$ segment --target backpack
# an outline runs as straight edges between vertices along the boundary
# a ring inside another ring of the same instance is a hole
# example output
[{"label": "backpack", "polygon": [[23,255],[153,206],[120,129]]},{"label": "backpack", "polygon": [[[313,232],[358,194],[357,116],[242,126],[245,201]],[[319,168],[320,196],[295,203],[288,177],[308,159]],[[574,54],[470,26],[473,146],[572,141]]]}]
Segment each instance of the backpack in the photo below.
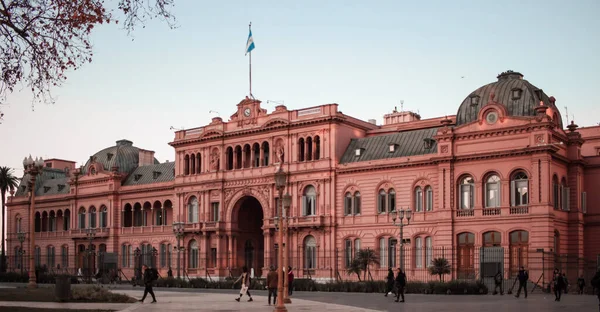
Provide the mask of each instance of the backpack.
[{"label": "backpack", "polygon": [[150,271],[151,280],[153,281],[157,280],[159,276],[158,277],[158,272],[156,268],[151,268]]}]

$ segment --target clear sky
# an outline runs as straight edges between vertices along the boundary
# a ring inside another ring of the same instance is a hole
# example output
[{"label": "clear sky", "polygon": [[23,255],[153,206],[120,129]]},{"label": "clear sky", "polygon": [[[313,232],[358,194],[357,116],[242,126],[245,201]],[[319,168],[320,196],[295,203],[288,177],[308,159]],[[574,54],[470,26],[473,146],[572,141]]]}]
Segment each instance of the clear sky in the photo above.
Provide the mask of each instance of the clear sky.
[{"label": "clear sky", "polygon": [[425,118],[455,114],[461,101],[478,87],[496,80],[496,74],[509,69],[522,72],[530,82],[556,98],[564,119],[565,105],[580,126],[598,124],[600,117],[596,112],[600,67],[600,0],[551,1],[347,1],[202,1],[176,0],[175,14],[179,28],[172,30],[159,21],[153,21],[130,36],[116,25],[97,27],[93,34],[94,62],[69,75],[68,83],[53,91],[57,100],[55,105],[37,105],[32,112],[30,92],[18,92],[9,97],[10,105],[2,107],[5,116],[0,127],[1,142],[0,163],[18,169],[17,174],[22,175],[22,158],[27,155],[74,160],[80,165],[91,155],[123,138],[133,141],[135,146],[155,151],[159,161],[174,160],[174,151],[168,144],[175,136],[169,126],[188,128],[206,125],[214,115],[209,110],[217,111],[226,121],[235,110],[235,105],[248,94],[248,59],[244,54],[250,20],[256,46],[252,54],[253,68],[253,93],[270,112],[277,105],[266,101],[283,101],[289,110],[335,102],[344,113],[363,119],[375,118],[380,124],[383,116],[404,100],[404,109],[418,111]]}]

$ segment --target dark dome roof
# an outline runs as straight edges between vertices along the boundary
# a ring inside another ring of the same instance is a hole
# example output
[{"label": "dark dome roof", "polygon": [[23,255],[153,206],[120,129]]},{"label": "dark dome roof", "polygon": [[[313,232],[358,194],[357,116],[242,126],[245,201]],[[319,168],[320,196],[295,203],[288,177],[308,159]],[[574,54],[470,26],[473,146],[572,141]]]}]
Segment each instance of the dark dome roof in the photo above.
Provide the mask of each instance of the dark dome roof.
[{"label": "dark dome roof", "polygon": [[[546,105],[555,109],[559,113],[558,122],[562,129],[562,122],[559,111],[554,104],[554,98],[549,97],[540,89],[523,79],[523,74],[509,70],[497,76],[498,81],[483,86],[474,91],[463,101],[458,110],[456,118],[456,124],[457,126],[469,123],[477,120],[479,111],[490,101],[490,95],[494,92],[494,101],[504,105],[509,116],[535,116],[535,107],[540,105],[540,99]],[[476,101],[471,99],[477,97]],[[519,94],[519,96],[514,95]]]},{"label": "dark dome roof", "polygon": [[[94,154],[86,163],[84,167],[84,173],[87,173],[89,164],[93,158],[96,162],[102,164],[105,170],[110,171],[112,167],[117,166],[119,172],[130,173],[139,166],[139,148],[133,146],[133,142],[126,140],[118,140],[115,146],[108,147]],[[158,160],[154,157],[154,163],[159,164]]]}]

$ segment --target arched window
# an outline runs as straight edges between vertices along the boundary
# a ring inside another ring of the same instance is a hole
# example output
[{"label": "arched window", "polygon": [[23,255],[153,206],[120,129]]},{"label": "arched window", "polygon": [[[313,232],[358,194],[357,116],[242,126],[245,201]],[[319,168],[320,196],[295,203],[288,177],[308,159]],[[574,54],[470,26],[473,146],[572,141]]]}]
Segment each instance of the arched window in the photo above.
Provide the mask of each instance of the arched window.
[{"label": "arched window", "polygon": [[86,218],[86,211],[84,207],[81,207],[79,210],[79,220],[78,225],[79,229],[85,229],[86,227],[86,222],[85,224]]},{"label": "arched window", "polygon": [[316,267],[316,261],[317,257],[316,250],[316,239],[311,235],[309,235],[305,237],[304,242],[304,268],[307,269],[315,269]]},{"label": "arched window", "polygon": [[36,212],[35,217],[35,222],[34,226],[35,228],[35,232],[41,232],[41,214],[38,212]]},{"label": "arched window", "polygon": [[528,205],[528,177],[525,172],[519,171],[513,175],[511,182],[511,206],[524,206]]},{"label": "arched window", "polygon": [[41,223],[41,230],[42,232],[46,232],[48,230],[47,225],[48,217],[48,213],[45,211],[42,212]]},{"label": "arched window", "polygon": [[196,173],[199,174],[203,171],[201,171],[202,167],[202,158],[200,153],[197,153],[196,156]]},{"label": "arched window", "polygon": [[567,186],[566,178],[562,178],[561,183],[561,209],[564,211],[569,211],[570,209],[570,200],[569,202],[570,194],[570,187]]},{"label": "arched window", "polygon": [[262,143],[263,153],[263,158],[264,156],[263,162],[263,166],[268,166],[269,164],[269,159],[270,151],[269,144],[268,142],[264,142]]},{"label": "arched window", "polygon": [[433,255],[432,238],[430,237],[426,237],[425,241],[426,255],[425,263],[427,267],[432,266]]},{"label": "arched window", "polygon": [[69,263],[68,259],[69,259],[68,247],[67,245],[63,245],[61,248],[61,266],[63,269],[67,269],[69,267]]},{"label": "arched window", "polygon": [[416,212],[422,212],[423,210],[423,195],[421,187],[417,186],[415,189],[414,195],[415,209]]},{"label": "arched window", "polygon": [[495,208],[500,207],[501,203],[500,196],[500,180],[499,176],[495,174],[492,174],[487,177],[485,185],[485,208]]},{"label": "arched window", "polygon": [[315,136],[314,141],[315,150],[314,153],[315,157],[314,158],[315,160],[319,160],[321,156],[320,153],[321,150],[320,145],[320,138],[319,136]]},{"label": "arched window", "polygon": [[382,189],[379,191],[377,204],[378,212],[379,213],[385,213],[386,211],[386,192]]},{"label": "arched window", "polygon": [[345,259],[345,264],[346,268],[350,267],[354,258],[354,254],[352,248],[353,247],[352,240],[350,239],[346,239],[344,243],[345,243],[344,249]]},{"label": "arched window", "polygon": [[298,160],[301,162],[305,160],[305,143],[304,138],[300,138],[298,142],[299,151]]},{"label": "arched window", "polygon": [[51,232],[55,232],[56,230],[56,216],[54,211],[51,211],[49,215],[49,229],[47,229]]},{"label": "arched window", "polygon": [[227,147],[226,152],[226,170],[232,170],[233,168],[234,158],[233,151],[232,147]]},{"label": "arched window", "polygon": [[468,278],[474,277],[474,245],[475,237],[473,233],[461,233],[457,235],[458,245],[458,252],[457,256],[458,264],[458,277],[463,279]]},{"label": "arched window", "polygon": [[107,226],[108,217],[107,212],[107,207],[103,205],[100,209],[100,227],[102,228],[106,228]]},{"label": "arched window", "polygon": [[189,155],[185,155],[184,160],[184,175],[189,175],[190,162],[190,158]]},{"label": "arched window", "polygon": [[198,223],[198,214],[199,206],[197,198],[193,196],[189,199],[188,204],[188,223]]},{"label": "arched window", "polygon": [[243,148],[243,168],[250,168],[251,166],[251,148],[249,144],[245,144]]},{"label": "arched window", "polygon": [[130,246],[126,244],[123,244],[121,248],[121,266],[124,267],[129,267],[130,265],[130,257],[131,259],[130,252]]},{"label": "arched window", "polygon": [[302,200],[303,206],[303,216],[312,216],[316,215],[316,200],[317,194],[315,188],[311,185],[310,185],[305,188]]},{"label": "arched window", "polygon": [[383,237],[379,239],[379,259],[380,267],[384,268],[388,267],[388,260],[387,256],[388,252],[388,245],[387,247],[388,242],[388,238]]},{"label": "arched window", "polygon": [[491,231],[489,232],[485,232],[483,235],[483,247],[497,247],[501,246],[501,235],[499,232],[495,231]]},{"label": "arched window", "polygon": [[190,249],[189,256],[189,268],[193,268],[194,269],[198,268],[199,264],[199,253],[198,244],[196,240],[191,240],[189,244],[189,251]]},{"label": "arched window", "polygon": [[344,199],[344,209],[345,215],[351,215],[352,213],[352,196],[350,192],[347,192]]},{"label": "arched window", "polygon": [[396,211],[396,193],[394,189],[390,189],[388,192],[388,212]]},{"label": "arched window", "polygon": [[253,167],[260,167],[260,146],[258,143],[254,143],[252,148],[253,154]]},{"label": "arched window", "polygon": [[425,189],[425,203],[426,211],[432,211],[433,207],[433,191],[431,186],[427,186]]},{"label": "arched window", "polygon": [[170,261],[170,255],[171,245],[165,242],[160,245],[160,267],[163,268],[168,268],[171,266]]},{"label": "arched window", "polygon": [[460,192],[459,201],[459,205],[460,209],[473,209],[474,191],[474,179],[470,176],[466,176],[460,180],[459,188]]},{"label": "arched window", "polygon": [[560,206],[560,192],[559,194],[560,186],[558,181],[558,177],[555,175],[554,175],[552,180],[553,188],[553,205],[554,209],[558,210]]},{"label": "arched window", "polygon": [[17,233],[23,232],[22,231],[21,225],[22,223],[21,219],[22,220],[20,215],[17,215],[15,219],[15,228]]},{"label": "arched window", "polygon": [[55,266],[55,250],[54,246],[47,246],[47,259],[46,264],[48,268],[54,268]]},{"label": "arched window", "polygon": [[92,206],[93,207],[90,207],[89,215],[90,213],[89,220],[89,227],[92,228],[96,228],[96,208]]},{"label": "arched window", "polygon": [[420,237],[416,237],[415,240],[415,267],[418,268],[423,268],[423,239]]},{"label": "arched window", "polygon": [[41,267],[41,248],[39,246],[35,246],[35,251],[34,255],[35,261],[35,266],[39,267],[40,265]]},{"label": "arched window", "polygon": [[528,259],[528,232],[523,230],[518,230],[510,233],[509,237],[510,241],[510,276],[516,276],[521,266],[527,267]]},{"label": "arched window", "polygon": [[307,161],[311,161],[313,158],[312,159],[313,147],[313,142],[311,137],[307,137],[306,142],[306,148],[307,152],[306,155],[306,159]]},{"label": "arched window", "polygon": [[70,210],[68,209],[66,209],[64,213],[63,228],[64,231],[68,231],[70,228]]},{"label": "arched window", "polygon": [[242,167],[242,149],[240,145],[237,145],[235,148],[234,152],[235,160],[235,169],[241,169]]},{"label": "arched window", "polygon": [[360,191],[359,193],[358,191],[354,193],[353,204],[353,213],[356,215],[360,215],[361,211],[361,198]]},{"label": "arched window", "polygon": [[163,214],[164,210],[160,201],[155,201],[153,205],[153,211],[155,212],[155,216],[154,225],[163,225]]},{"label": "arched window", "polygon": [[190,156],[190,172],[191,174],[195,174],[196,172],[196,156],[193,152]]}]

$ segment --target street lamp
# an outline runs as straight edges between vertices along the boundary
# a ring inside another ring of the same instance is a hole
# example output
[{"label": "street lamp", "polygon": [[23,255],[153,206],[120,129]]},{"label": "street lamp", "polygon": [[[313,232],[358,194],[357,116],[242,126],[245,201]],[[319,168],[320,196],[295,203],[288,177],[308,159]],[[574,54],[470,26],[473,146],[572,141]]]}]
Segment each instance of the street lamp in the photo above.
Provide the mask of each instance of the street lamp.
[{"label": "street lamp", "polygon": [[[283,239],[284,230],[283,223],[284,216],[283,211],[283,192],[285,188],[287,180],[287,175],[281,168],[276,172],[274,177],[276,189],[277,189],[280,200],[280,206],[278,207],[279,237],[279,242],[278,263],[283,264],[283,249],[284,244]],[[287,311],[286,307],[285,307],[283,298],[284,298],[283,292],[284,288],[284,273],[283,268],[279,267],[278,270],[278,295],[279,299],[276,306],[275,311]]]},{"label": "street lamp", "polygon": [[[288,233],[288,228],[289,220],[288,211],[291,204],[291,195],[287,192],[282,199],[284,209],[283,212],[284,224],[285,242],[283,247],[284,253],[284,258],[283,269],[287,270],[289,265],[288,264],[288,256],[289,258],[288,249],[289,238]],[[288,283],[289,281],[289,273],[291,272],[285,271],[288,275],[284,277],[284,291],[283,289],[284,295],[284,303],[288,304],[291,303],[291,299],[288,296],[289,292],[288,290],[290,286]]]},{"label": "street lamp", "polygon": [[[35,251],[35,193],[36,189],[35,184],[37,176],[42,171],[44,163],[43,159],[36,157],[35,161],[30,155],[23,160],[24,170],[25,174],[29,174],[30,178],[28,183],[28,187],[30,196],[30,213],[29,217],[30,233],[30,251]],[[35,272],[35,252],[30,252],[29,261],[30,263],[28,288],[37,288]]]},{"label": "street lamp", "polygon": [[19,256],[19,260],[21,275],[23,275],[23,258],[24,252],[23,247],[23,243],[25,240],[25,233],[20,231],[17,234],[18,241],[20,242],[20,247],[18,255]]},{"label": "street lamp", "polygon": [[[402,209],[395,211],[389,212],[392,218],[393,224],[399,227],[400,231],[400,267],[404,273],[404,252],[403,245],[404,247],[403,234],[403,227],[409,225],[412,216],[412,212],[409,207],[406,209]],[[406,223],[403,222],[406,217]],[[398,220],[398,222],[395,221]]]},{"label": "street lamp", "polygon": [[179,280],[180,276],[180,251],[181,253],[180,241],[184,236],[185,235],[184,231],[185,227],[183,222],[174,222],[173,225],[173,231],[176,237],[177,241],[177,277]]},{"label": "street lamp", "polygon": [[93,256],[94,254],[93,249],[93,245],[92,244],[96,234],[96,229],[94,228],[87,228],[86,231],[86,235],[89,241],[88,254],[88,279],[91,284],[92,280],[92,276],[93,272],[92,273],[93,261]]}]

